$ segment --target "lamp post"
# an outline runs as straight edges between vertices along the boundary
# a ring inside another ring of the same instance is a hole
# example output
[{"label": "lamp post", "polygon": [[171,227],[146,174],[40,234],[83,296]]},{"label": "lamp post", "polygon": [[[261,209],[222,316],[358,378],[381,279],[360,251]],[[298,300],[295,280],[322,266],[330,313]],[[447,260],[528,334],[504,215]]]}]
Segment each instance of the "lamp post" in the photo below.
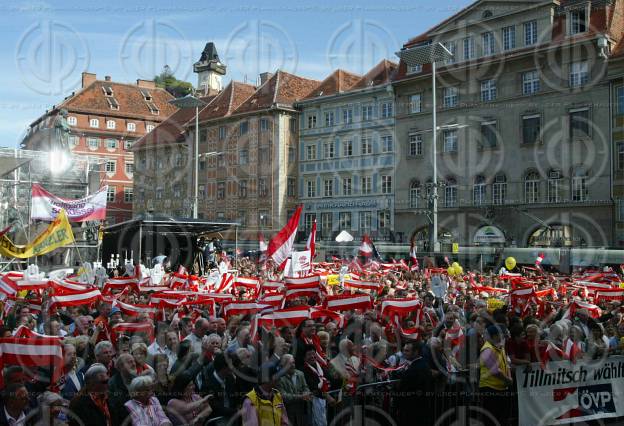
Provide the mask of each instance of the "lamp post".
[{"label": "lamp post", "polygon": [[428,64],[432,65],[432,122],[433,136],[432,141],[433,189],[432,216],[432,231],[430,237],[431,247],[435,253],[440,250],[438,239],[438,206],[437,177],[437,130],[438,132],[437,119],[436,72],[436,62],[450,59],[454,56],[441,42],[434,42],[429,44],[403,49],[395,54],[409,66],[414,66]]},{"label": "lamp post", "polygon": [[194,188],[193,211],[193,219],[198,219],[198,184],[199,162],[199,108],[205,106],[206,102],[190,94],[189,95],[169,101],[172,104],[182,109],[195,107],[195,127],[194,150],[193,152],[194,156]]}]

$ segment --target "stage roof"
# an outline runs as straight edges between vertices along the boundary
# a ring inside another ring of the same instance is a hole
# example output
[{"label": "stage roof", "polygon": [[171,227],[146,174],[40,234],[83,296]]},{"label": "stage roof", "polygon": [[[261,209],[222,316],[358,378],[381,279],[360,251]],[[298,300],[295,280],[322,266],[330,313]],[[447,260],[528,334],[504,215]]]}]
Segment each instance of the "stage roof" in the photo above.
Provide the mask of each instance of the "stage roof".
[{"label": "stage roof", "polygon": [[180,235],[196,235],[224,231],[231,228],[240,226],[239,222],[213,222],[202,219],[181,218],[162,216],[139,216],[130,220],[105,227],[103,230],[105,234],[111,234],[141,231],[148,233],[164,233]]}]

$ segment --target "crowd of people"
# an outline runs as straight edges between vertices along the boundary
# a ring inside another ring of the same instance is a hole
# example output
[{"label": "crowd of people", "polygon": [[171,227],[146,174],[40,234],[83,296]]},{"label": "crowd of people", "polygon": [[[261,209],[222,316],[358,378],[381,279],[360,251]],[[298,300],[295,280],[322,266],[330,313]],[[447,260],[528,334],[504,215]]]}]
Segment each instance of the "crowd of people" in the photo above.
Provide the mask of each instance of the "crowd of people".
[{"label": "crowd of people", "polygon": [[[227,425],[307,425],[348,424],[355,415],[373,418],[380,424],[433,424],[438,420],[452,417],[458,406],[482,406],[483,420],[513,425],[518,419],[514,372],[518,369],[544,368],[546,363],[564,359],[580,362],[620,353],[624,339],[620,297],[603,296],[623,279],[613,271],[580,271],[571,275],[550,273],[538,268],[518,274],[473,273],[449,274],[444,268],[408,268],[397,262],[351,271],[363,283],[377,283],[378,290],[348,288],[341,273],[340,282],[331,285],[321,279],[319,295],[286,298],[281,311],[306,306],[327,310],[322,300],[330,295],[371,295],[372,307],[350,309],[266,325],[258,323],[259,311],[227,315],[219,298],[214,305],[170,304],[151,310],[150,290],[146,287],[115,288],[93,303],[49,306],[46,302],[55,292],[48,289],[29,290],[4,299],[1,335],[5,340],[27,328],[38,336],[55,336],[61,340],[63,358],[61,374],[53,366],[3,363],[0,425]],[[230,267],[244,277],[256,277],[261,281],[280,282],[276,271],[263,269],[247,258]],[[225,291],[238,301],[257,302],[264,290],[232,286]],[[344,268],[343,261],[317,264],[312,272],[325,277]],[[205,281],[187,274],[177,292],[197,292]],[[407,310],[384,311],[384,301],[419,301]],[[161,284],[170,282],[184,274],[170,272]],[[137,324],[117,331],[119,324]],[[63,281],[72,286],[71,276]]]}]

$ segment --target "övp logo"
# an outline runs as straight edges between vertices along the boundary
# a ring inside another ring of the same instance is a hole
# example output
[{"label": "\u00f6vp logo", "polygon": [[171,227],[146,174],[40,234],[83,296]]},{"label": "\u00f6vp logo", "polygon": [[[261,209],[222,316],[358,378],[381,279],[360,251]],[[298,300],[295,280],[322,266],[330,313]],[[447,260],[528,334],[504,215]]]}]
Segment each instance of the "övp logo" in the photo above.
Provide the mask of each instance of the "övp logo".
[{"label": "\u00f6vp logo", "polygon": [[603,414],[616,413],[612,387],[610,383],[593,385],[574,388],[557,389],[553,390],[553,400],[562,404],[568,404],[572,408],[556,419],[571,419],[599,414]]}]

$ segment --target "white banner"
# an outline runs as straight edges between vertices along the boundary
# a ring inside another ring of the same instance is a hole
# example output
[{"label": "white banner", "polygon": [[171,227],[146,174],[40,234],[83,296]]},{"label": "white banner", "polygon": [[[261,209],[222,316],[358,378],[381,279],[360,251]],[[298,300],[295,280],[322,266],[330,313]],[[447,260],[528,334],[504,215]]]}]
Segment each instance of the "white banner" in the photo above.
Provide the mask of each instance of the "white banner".
[{"label": "white banner", "polygon": [[108,186],[103,187],[95,193],[81,199],[66,199],[58,197],[50,193],[37,184],[32,184],[31,219],[37,219],[51,221],[56,217],[61,209],[65,210],[69,221],[76,222],[103,220],[106,218],[106,214],[107,194]]},{"label": "white banner", "polygon": [[577,361],[576,365],[568,361],[550,362],[543,368],[535,362],[530,371],[520,368],[516,369],[516,378],[518,385],[519,426],[552,425],[582,422],[590,420],[624,416],[624,365],[624,356],[614,356],[590,362]]},{"label": "white banner", "polygon": [[311,267],[311,253],[310,249],[305,251],[296,251],[292,253],[292,273],[301,272],[307,272]]}]

